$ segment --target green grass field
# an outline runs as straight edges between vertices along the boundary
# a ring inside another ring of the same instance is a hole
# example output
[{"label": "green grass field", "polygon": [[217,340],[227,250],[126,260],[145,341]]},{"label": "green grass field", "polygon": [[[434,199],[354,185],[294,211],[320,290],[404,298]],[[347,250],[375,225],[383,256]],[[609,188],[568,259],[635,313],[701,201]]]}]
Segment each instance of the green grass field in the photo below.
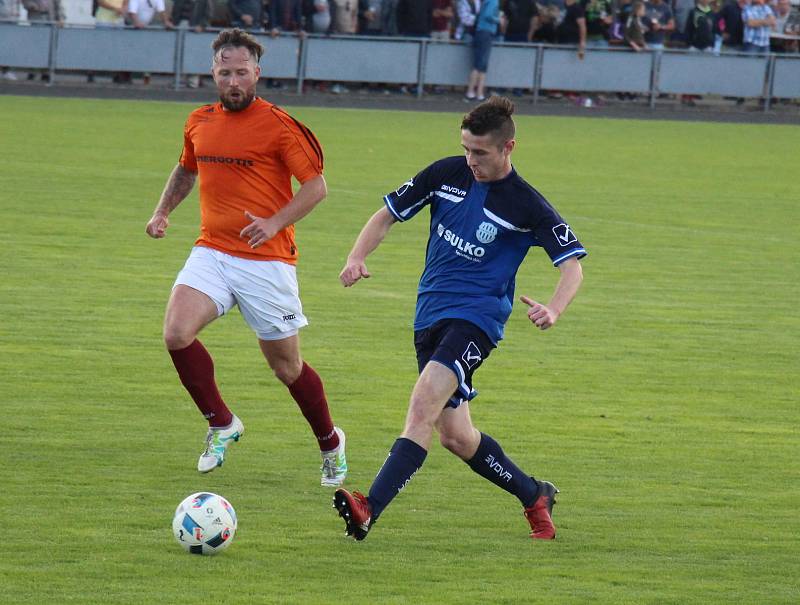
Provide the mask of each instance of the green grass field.
[{"label": "green grass field", "polygon": [[[180,151],[182,123],[192,106],[172,103],[38,99],[0,96],[0,258],[2,269],[0,379],[3,427],[0,504],[6,519],[0,547],[0,603],[460,603],[800,603],[800,443],[798,402],[800,263],[797,157],[798,127],[519,117],[515,166],[564,214],[588,249],[583,290],[554,330],[535,332],[516,306],[503,343],[475,378],[481,396],[471,405],[475,425],[495,437],[522,468],[555,482],[562,491],[554,516],[560,534],[554,543],[533,543],[516,500],[480,478],[436,443],[422,470],[361,544],[343,538],[343,525],[330,506],[331,492],[319,487],[317,446],[294,403],[262,362],[254,337],[236,312],[207,328],[202,339],[214,355],[221,391],[248,428],[222,469],[202,477],[194,470],[205,432],[203,420],[181,387],[160,339],[161,320],[169,289],[195,238],[199,219],[195,193],[173,214],[167,239],[149,240],[143,229]],[[323,376],[336,422],[348,431],[349,487],[366,490],[399,432],[416,372],[411,335],[416,284],[423,260],[427,218],[396,226],[368,264],[374,277],[347,291],[338,284],[339,269],[364,220],[381,204],[381,196],[438,157],[457,154],[460,115],[296,108],[292,112],[313,129],[325,147],[330,197],[298,226],[301,293],[311,325],[302,332],[304,356]],[[235,506],[241,523],[232,548],[214,559],[189,556],[174,542],[169,525],[179,500],[199,489],[223,493]],[[519,274],[517,291],[546,301],[558,277],[541,250],[532,251]]]}]

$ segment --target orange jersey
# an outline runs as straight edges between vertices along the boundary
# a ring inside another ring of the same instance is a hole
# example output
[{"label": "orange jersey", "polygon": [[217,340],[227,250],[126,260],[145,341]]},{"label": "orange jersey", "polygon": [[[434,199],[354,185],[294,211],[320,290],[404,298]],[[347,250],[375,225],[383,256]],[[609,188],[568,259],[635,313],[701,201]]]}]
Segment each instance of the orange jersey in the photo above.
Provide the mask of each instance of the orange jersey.
[{"label": "orange jersey", "polygon": [[200,185],[201,233],[195,245],[206,246],[239,257],[260,260],[277,260],[293,264],[297,262],[297,251],[294,240],[294,225],[288,226],[267,242],[254,249],[238,233],[251,222],[245,216],[245,211],[262,218],[270,217],[289,203],[293,196],[291,177],[295,177],[301,184],[323,173],[323,156],[320,144],[308,128],[277,107],[256,97],[246,109],[237,112],[225,111],[220,103],[200,107],[189,115],[184,130],[184,145],[180,160],[184,169],[199,174]]}]

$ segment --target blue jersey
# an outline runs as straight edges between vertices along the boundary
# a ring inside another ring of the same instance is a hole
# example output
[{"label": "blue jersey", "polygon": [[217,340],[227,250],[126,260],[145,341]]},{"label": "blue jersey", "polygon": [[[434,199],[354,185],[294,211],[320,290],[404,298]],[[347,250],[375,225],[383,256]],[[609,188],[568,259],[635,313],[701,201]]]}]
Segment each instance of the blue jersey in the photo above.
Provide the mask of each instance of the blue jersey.
[{"label": "blue jersey", "polygon": [[570,257],[582,258],[587,253],[569,226],[543,196],[512,170],[506,178],[488,183],[476,181],[463,155],[436,161],[383,199],[395,220],[405,221],[413,217],[425,206],[430,206],[431,222],[424,270],[419,283],[414,330],[425,329],[441,319],[460,318],[476,324],[496,343],[502,339],[504,327],[512,308],[517,270],[531,247],[542,246],[556,266]]}]

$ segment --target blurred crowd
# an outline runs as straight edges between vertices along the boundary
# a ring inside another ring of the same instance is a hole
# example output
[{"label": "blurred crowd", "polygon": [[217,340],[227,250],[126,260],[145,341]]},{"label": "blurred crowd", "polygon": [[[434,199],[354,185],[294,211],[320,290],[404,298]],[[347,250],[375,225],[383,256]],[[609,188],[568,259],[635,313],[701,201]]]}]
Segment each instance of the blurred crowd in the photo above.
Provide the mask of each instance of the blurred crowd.
[{"label": "blurred crowd", "polygon": [[[768,47],[773,52],[797,52],[797,41],[790,36],[800,36],[800,0],[501,0],[496,41],[584,45],[591,47],[626,45],[636,50],[669,47],[690,47],[698,50],[715,49],[746,50],[749,46]],[[98,27],[129,26],[140,28],[156,25],[171,28],[182,24],[199,30],[235,26],[258,32],[301,32],[321,34],[424,37],[445,41],[470,39],[483,0],[85,0],[93,2],[92,14]],[[27,21],[64,21],[63,0],[0,0],[0,20],[14,20],[24,16]]]},{"label": "blurred crowd", "polygon": [[[800,0],[312,0],[311,0],[84,0],[93,3],[91,12],[97,27],[183,27],[201,31],[209,28],[240,27],[253,32],[307,34],[424,37],[439,41],[460,40],[473,43],[479,37],[485,10],[491,3],[490,29],[492,41],[562,44],[576,47],[581,59],[586,48],[628,47],[635,51],[685,48],[700,52],[797,53],[800,36]],[[0,0],[0,20],[16,20],[61,22],[65,20],[63,0]],[[477,64],[489,56],[484,44],[475,51]],[[14,72],[4,71],[5,78]]]}]

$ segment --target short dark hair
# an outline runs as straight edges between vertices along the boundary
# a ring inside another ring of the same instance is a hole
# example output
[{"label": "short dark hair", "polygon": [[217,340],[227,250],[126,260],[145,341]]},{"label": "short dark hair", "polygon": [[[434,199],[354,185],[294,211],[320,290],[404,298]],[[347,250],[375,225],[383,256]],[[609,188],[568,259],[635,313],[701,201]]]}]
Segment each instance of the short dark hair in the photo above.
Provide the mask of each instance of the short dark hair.
[{"label": "short dark hair", "polygon": [[497,139],[502,139],[503,143],[514,138],[515,134],[515,126],[512,117],[515,107],[511,100],[502,96],[492,96],[464,116],[461,126],[462,130],[468,130],[474,135],[479,136],[496,133]]},{"label": "short dark hair", "polygon": [[220,50],[227,47],[235,48],[236,47],[242,47],[247,48],[251,55],[255,57],[258,62],[264,53],[264,48],[257,40],[254,36],[243,30],[238,28],[222,30],[212,44],[215,59]]}]

